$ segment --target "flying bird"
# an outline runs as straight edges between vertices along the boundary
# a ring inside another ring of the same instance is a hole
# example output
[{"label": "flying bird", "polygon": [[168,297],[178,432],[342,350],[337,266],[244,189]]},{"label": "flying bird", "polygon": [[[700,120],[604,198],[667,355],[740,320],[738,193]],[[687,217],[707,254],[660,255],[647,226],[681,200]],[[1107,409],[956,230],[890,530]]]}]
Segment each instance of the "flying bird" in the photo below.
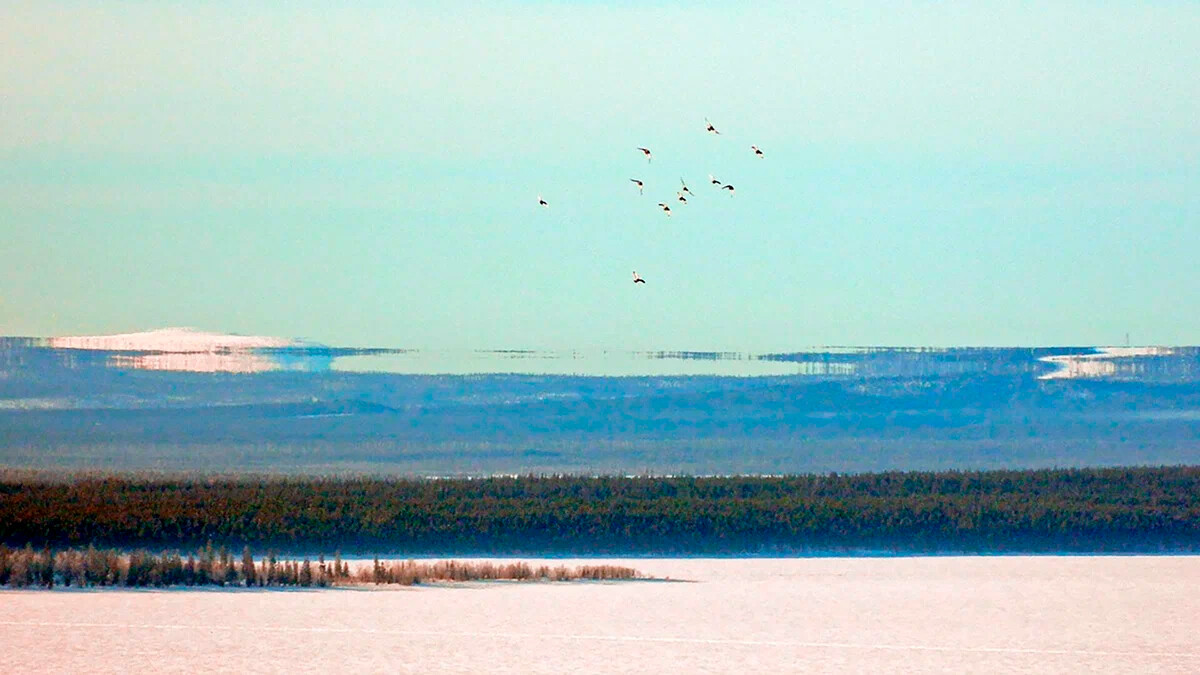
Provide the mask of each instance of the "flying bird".
[{"label": "flying bird", "polygon": [[755,144],[750,146],[756,156],[760,158],[764,158],[764,154]]},{"label": "flying bird", "polygon": [[722,185],[721,181],[717,180],[712,174],[709,174],[710,183],[715,186],[720,186]]},{"label": "flying bird", "polygon": [[631,178],[630,181],[634,183],[639,190],[639,194],[643,194],[644,182],[638,179]]},{"label": "flying bird", "polygon": [[544,208],[548,208],[548,204],[539,194],[538,199],[538,204]]},{"label": "flying bird", "polygon": [[735,189],[733,185],[729,184],[725,184],[719,189],[728,190],[731,197],[733,196]]},{"label": "flying bird", "polygon": [[690,194],[694,195],[687,186],[681,176],[681,180],[680,178],[682,188],[681,192],[686,194]]},{"label": "flying bird", "polygon": [[686,204],[688,200],[687,199],[684,195],[683,192],[677,192],[677,200],[682,203]]},{"label": "flying bird", "polygon": [[707,118],[705,118],[706,126],[706,131],[715,135],[719,135],[720,133],[711,123]]},{"label": "flying bird", "polygon": [[644,284],[646,283],[644,279],[640,277],[636,271],[633,271],[633,283],[640,283]]},{"label": "flying bird", "polygon": [[669,218],[671,215],[671,209],[667,204],[663,203],[658,203],[658,205],[665,213]]},{"label": "flying bird", "polygon": [[652,155],[650,149],[643,147],[636,148],[643,153],[649,164],[651,161]]}]

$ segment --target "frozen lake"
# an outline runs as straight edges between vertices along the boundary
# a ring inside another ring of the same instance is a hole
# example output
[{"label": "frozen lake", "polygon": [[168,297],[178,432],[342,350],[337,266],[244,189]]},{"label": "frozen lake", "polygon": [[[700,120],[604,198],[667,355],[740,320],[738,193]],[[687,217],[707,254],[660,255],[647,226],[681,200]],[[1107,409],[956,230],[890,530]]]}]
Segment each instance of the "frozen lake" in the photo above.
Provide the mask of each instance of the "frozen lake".
[{"label": "frozen lake", "polygon": [[613,560],[651,574],[695,583],[501,583],[402,588],[307,591],[0,591],[0,668],[7,672],[367,671],[372,672],[919,672],[923,671],[1030,672],[1195,673],[1200,664],[1200,557],[946,557],[863,559],[657,559]]}]

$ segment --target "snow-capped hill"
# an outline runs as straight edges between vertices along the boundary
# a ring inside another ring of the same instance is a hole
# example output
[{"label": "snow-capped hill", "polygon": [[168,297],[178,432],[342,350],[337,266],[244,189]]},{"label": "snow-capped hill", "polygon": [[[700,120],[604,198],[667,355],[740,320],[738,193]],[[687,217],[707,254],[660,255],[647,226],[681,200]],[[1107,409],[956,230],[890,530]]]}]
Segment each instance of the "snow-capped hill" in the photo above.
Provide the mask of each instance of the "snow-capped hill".
[{"label": "snow-capped hill", "polygon": [[212,353],[245,351],[257,349],[302,346],[300,341],[287,338],[234,335],[202,331],[191,328],[164,328],[142,332],[94,336],[66,336],[49,338],[49,346],[54,348],[71,349],[173,353]]}]

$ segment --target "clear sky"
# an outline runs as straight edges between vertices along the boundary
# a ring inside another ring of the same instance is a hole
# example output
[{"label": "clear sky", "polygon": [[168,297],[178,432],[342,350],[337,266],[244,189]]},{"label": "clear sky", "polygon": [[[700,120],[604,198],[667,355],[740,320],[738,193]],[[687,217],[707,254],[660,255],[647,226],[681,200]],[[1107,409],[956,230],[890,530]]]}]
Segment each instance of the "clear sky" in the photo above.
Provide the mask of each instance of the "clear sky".
[{"label": "clear sky", "polygon": [[[1190,2],[804,3],[583,2],[437,3],[181,2],[38,2],[0,2],[0,333],[22,335],[109,333],[172,326],[308,338],[337,345],[453,348],[785,350],[820,344],[948,345],[1113,344],[1198,344],[1200,335],[1200,4]],[[654,203],[674,199],[681,175],[697,195],[667,219]],[[738,187],[732,199],[706,183],[709,172]],[[655,151],[651,165],[634,149],[642,144]],[[706,116],[724,133],[705,134]],[[644,197],[627,180],[646,180]],[[630,283],[635,268],[649,283]]]}]

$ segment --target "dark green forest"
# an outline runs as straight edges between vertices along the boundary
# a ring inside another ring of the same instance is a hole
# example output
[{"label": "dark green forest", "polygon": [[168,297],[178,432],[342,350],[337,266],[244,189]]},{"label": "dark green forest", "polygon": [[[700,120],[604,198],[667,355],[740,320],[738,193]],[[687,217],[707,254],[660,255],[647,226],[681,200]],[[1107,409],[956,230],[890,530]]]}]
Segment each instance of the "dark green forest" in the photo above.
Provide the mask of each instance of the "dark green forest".
[{"label": "dark green forest", "polygon": [[1143,467],[979,472],[903,472],[762,477],[611,477],[535,476],[470,479],[298,478],[0,477],[0,541],[8,546],[178,549],[202,546],[211,541],[235,551],[247,546],[295,554],[334,550],[361,554],[414,555],[794,555],[835,553],[1200,552],[1200,467]]}]

